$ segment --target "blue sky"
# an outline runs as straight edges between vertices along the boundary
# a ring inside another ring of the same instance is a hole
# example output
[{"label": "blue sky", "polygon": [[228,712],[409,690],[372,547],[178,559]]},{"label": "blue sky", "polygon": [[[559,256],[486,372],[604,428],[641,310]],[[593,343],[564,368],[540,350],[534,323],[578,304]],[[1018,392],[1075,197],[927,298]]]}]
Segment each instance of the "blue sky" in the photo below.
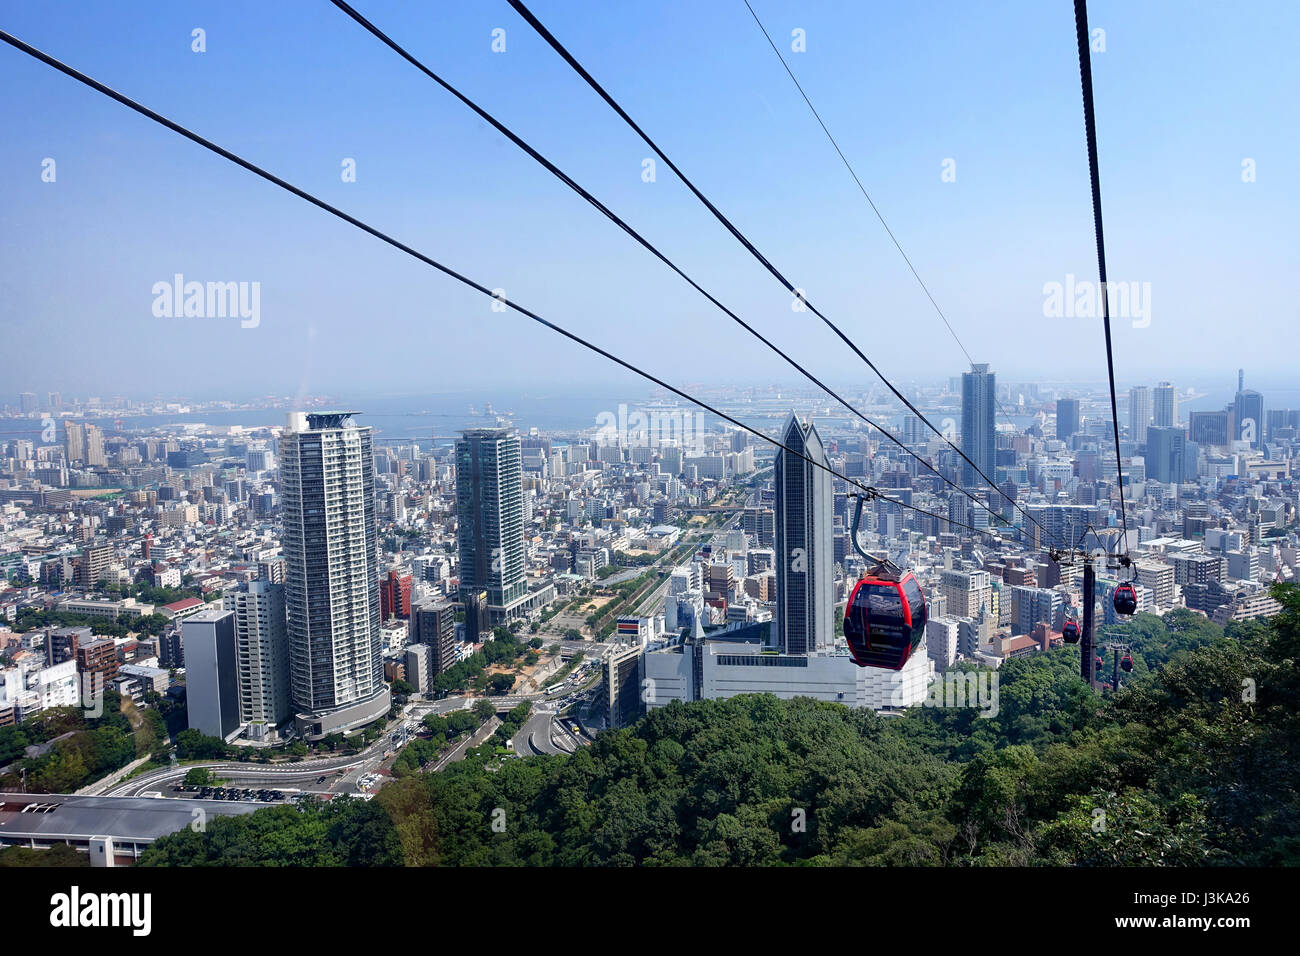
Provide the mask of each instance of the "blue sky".
[{"label": "blue sky", "polygon": [[[368,237],[6,46],[0,49],[0,321],[0,373],[9,392],[227,395],[430,392],[498,382],[637,383],[632,377]],[[2,28],[675,383],[792,380],[795,374],[518,150],[326,2],[0,3]],[[1105,375],[1099,321],[1043,317],[1044,283],[1096,276],[1071,3],[1064,0],[983,4],[751,1],[780,45],[802,28],[808,49],[787,58],[968,349],[1004,376],[1085,382]],[[1110,278],[1151,284],[1150,326],[1116,321],[1119,382],[1232,376],[1244,364],[1255,384],[1289,376],[1297,310],[1297,73],[1289,43],[1300,27],[1297,4],[1092,3],[1091,23],[1106,30],[1106,52],[1093,55]],[[724,211],[894,379],[928,381],[959,373],[966,363],[739,0],[645,3],[534,0],[535,12]],[[608,203],[725,302],[830,381],[866,385],[870,374],[812,315],[792,312],[788,297],[661,165],[655,183],[641,181],[647,149],[502,0],[424,3],[358,0],[357,8]],[[260,326],[244,330],[235,319],[155,318],[151,286],[180,272],[189,280],[261,282]],[[193,28],[206,30],[206,53],[191,52]],[[341,182],[343,159],[356,160],[356,183]],[[491,51],[493,29],[506,29],[506,52]],[[56,182],[40,180],[45,157],[56,160]],[[1244,158],[1256,161],[1257,181],[1241,182]],[[942,182],[942,161],[955,160],[956,182]]]}]

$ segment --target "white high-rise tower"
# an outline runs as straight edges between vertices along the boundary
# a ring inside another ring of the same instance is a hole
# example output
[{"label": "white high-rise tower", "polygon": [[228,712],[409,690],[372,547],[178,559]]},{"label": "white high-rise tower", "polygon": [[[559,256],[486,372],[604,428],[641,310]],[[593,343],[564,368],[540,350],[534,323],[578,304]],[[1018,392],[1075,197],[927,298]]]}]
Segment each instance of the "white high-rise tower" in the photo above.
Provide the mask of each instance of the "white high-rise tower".
[{"label": "white high-rise tower", "polygon": [[1145,443],[1153,412],[1151,390],[1146,386],[1135,386],[1130,389],[1129,398],[1129,433],[1132,440],[1139,444]]},{"label": "white high-rise tower", "polygon": [[291,697],[298,732],[310,739],[350,730],[381,717],[390,709],[390,696],[382,674],[374,470],[370,428],[354,425],[351,412],[292,413],[280,443],[280,474],[283,492],[283,550],[285,558],[285,592],[290,658]]}]

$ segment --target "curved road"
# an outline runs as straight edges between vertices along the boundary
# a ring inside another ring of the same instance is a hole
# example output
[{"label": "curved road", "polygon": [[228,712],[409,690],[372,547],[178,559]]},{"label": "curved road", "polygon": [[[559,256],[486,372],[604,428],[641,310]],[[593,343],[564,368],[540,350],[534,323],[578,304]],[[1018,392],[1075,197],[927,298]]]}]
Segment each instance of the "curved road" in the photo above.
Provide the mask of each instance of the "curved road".
[{"label": "curved road", "polygon": [[[240,785],[259,784],[281,789],[300,782],[316,786],[316,780],[324,774],[327,779],[318,792],[332,792],[336,784],[348,792],[356,792],[355,779],[379,766],[384,760],[384,752],[392,747],[390,729],[362,752],[348,756],[333,756],[290,763],[268,764],[234,761],[205,761],[156,770],[127,780],[107,789],[103,795],[122,796],[137,796],[150,791],[165,791],[182,780],[188,771],[198,766],[214,770],[218,776]],[[434,702],[418,702],[408,706],[404,720],[417,722],[428,713],[444,714],[471,706],[469,698],[449,698]],[[336,772],[341,769],[346,772],[341,778]]]}]

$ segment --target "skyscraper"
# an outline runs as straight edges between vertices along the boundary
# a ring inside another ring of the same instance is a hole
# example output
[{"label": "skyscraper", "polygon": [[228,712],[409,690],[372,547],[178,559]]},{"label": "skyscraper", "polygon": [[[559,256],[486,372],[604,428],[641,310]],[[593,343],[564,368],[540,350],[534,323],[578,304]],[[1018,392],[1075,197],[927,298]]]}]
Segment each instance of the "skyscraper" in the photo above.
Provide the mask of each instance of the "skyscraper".
[{"label": "skyscraper", "polygon": [[1244,389],[1244,371],[1239,369],[1239,386],[1235,397],[1233,409],[1235,425],[1233,439],[1250,443],[1252,448],[1258,449],[1262,447],[1264,435],[1264,402],[1262,394],[1256,391]]},{"label": "skyscraper", "polygon": [[85,461],[88,466],[107,467],[107,462],[103,442],[103,431],[98,426],[89,423],[85,424]]},{"label": "skyscraper", "polygon": [[1185,473],[1185,461],[1187,450],[1186,435],[1182,428],[1152,426],[1148,432],[1146,463],[1146,472],[1149,479],[1166,484],[1180,484],[1188,477]]},{"label": "skyscraper", "polygon": [[1145,442],[1152,415],[1152,401],[1150,389],[1146,386],[1135,386],[1130,389],[1129,398],[1129,431],[1131,439],[1140,444]]},{"label": "skyscraper", "polygon": [[466,429],[456,446],[459,582],[461,593],[486,591],[488,616],[491,626],[503,625],[520,614],[527,597],[523,535],[523,503],[520,441],[508,428]]},{"label": "skyscraper", "polygon": [[1076,399],[1058,399],[1056,406],[1056,439],[1065,440],[1080,430],[1080,402]]},{"label": "skyscraper", "polygon": [[280,440],[285,588],[290,659],[291,696],[298,732],[312,739],[355,728],[383,716],[391,705],[382,670],[374,475],[370,428],[354,425],[351,412],[290,413],[287,428]]},{"label": "skyscraper", "polygon": [[65,427],[65,457],[70,464],[74,462],[84,462],[86,457],[85,440],[85,432],[83,426],[76,422],[66,422]]},{"label": "skyscraper", "polygon": [[[995,448],[995,399],[996,379],[988,364],[972,364],[971,371],[962,374],[962,408],[961,441],[962,451],[990,480],[994,480]],[[968,487],[977,487],[985,482],[968,462],[963,467],[963,484]]]},{"label": "skyscraper", "polygon": [[1176,388],[1170,382],[1162,382],[1154,389],[1153,404],[1153,425],[1159,427],[1174,427],[1178,422],[1179,415],[1178,408],[1178,396]]},{"label": "skyscraper", "polygon": [[[833,493],[827,458],[818,432],[811,422],[805,427],[792,411],[783,429],[781,440],[788,450],[778,450],[774,463],[775,497],[775,561],[777,578],[776,639],[778,648],[786,654],[808,654],[829,651],[834,647],[833,540]],[[825,467],[814,467],[813,461]]]},{"label": "skyscraper", "polygon": [[236,657],[239,680],[239,715],[241,723],[250,725],[254,737],[259,738],[262,731],[283,724],[291,715],[288,644],[284,590],[283,585],[257,579],[225,594],[223,606],[234,614]]},{"label": "skyscraper", "polygon": [[239,697],[233,612],[209,606],[182,621],[182,636],[185,652],[187,715],[189,727],[209,736],[227,739],[239,728]]}]

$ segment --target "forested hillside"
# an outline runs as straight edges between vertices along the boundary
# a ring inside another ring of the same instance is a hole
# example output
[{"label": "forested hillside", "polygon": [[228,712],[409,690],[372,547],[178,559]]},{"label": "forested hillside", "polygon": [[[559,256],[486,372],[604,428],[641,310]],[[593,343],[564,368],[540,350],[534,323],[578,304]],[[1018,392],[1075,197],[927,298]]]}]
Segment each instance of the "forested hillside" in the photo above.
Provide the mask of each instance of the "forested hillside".
[{"label": "forested hillside", "polygon": [[999,713],[984,719],[976,709],[916,708],[896,719],[826,703],[755,696],[663,708],[627,730],[607,733],[573,756],[499,760],[484,753],[437,773],[412,775],[386,786],[373,801],[301,809],[279,808],[214,821],[205,834],[184,831],[155,843],[143,862],[154,865],[308,864],[453,865],[1271,865],[1300,863],[1300,723],[1297,718],[1300,591],[1289,585],[1276,590],[1285,612],[1272,622],[1218,627],[1183,609],[1159,618],[1143,614],[1105,634],[1132,644],[1135,664],[1129,685],[1100,697],[1078,680],[1078,647],[1007,662],[999,672]]}]

